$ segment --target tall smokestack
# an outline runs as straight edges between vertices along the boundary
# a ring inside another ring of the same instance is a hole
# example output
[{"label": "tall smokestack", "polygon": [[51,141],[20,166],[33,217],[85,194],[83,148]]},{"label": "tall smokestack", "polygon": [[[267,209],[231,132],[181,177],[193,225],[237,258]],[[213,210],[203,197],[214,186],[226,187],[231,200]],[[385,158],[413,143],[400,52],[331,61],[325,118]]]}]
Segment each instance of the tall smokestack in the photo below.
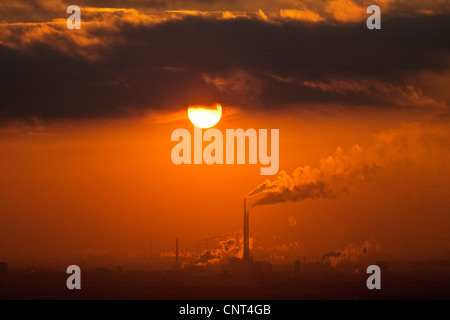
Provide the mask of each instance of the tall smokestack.
[{"label": "tall smokestack", "polygon": [[149,254],[150,252],[150,257],[152,257],[152,238],[150,238],[150,247],[149,250],[150,248],[149,252],[150,250]]},{"label": "tall smokestack", "polygon": [[246,208],[246,198],[244,198],[244,226],[243,231],[244,237],[243,241],[244,243],[243,260],[248,261],[249,259],[249,212]]},{"label": "tall smokestack", "polygon": [[176,238],[176,266],[178,269],[179,265],[179,261],[178,248],[178,238]]}]

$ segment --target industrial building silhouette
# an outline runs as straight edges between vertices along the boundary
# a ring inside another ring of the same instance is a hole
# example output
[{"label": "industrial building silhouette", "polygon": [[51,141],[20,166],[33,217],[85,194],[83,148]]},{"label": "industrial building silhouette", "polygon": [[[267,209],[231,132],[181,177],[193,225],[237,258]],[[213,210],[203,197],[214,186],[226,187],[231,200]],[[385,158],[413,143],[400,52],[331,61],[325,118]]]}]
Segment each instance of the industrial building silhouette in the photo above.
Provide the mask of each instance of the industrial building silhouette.
[{"label": "industrial building silhouette", "polygon": [[[281,264],[273,264],[269,261],[259,261],[253,258],[250,240],[250,211],[247,207],[247,201],[244,197],[242,256],[234,256],[225,261],[205,265],[185,264],[186,257],[180,253],[179,237],[175,238],[175,254],[168,256],[166,267],[162,268],[156,265],[157,260],[151,256],[137,268],[110,267],[98,266],[94,269],[87,269],[82,266],[82,290],[72,291],[66,289],[65,282],[67,278],[64,266],[56,270],[48,270],[34,266],[31,270],[9,271],[7,262],[0,262],[0,299],[247,299],[408,299],[417,299],[424,298],[447,299],[450,295],[450,261],[410,262],[400,262],[387,265],[386,261],[348,261],[335,267],[321,260],[306,262],[306,257]],[[367,265],[376,263],[382,270],[382,290],[368,290],[366,286],[367,275],[365,272]]]}]

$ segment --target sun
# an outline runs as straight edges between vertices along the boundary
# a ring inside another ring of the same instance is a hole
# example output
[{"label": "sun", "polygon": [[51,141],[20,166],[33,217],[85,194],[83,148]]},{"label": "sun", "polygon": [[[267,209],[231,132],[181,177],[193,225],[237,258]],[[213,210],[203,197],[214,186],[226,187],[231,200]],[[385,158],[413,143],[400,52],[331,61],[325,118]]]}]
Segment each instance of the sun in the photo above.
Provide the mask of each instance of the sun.
[{"label": "sun", "polygon": [[209,128],[213,126],[218,123],[222,115],[222,108],[220,104],[216,104],[213,106],[208,106],[194,105],[188,107],[188,116],[191,122],[196,126],[202,128]]}]

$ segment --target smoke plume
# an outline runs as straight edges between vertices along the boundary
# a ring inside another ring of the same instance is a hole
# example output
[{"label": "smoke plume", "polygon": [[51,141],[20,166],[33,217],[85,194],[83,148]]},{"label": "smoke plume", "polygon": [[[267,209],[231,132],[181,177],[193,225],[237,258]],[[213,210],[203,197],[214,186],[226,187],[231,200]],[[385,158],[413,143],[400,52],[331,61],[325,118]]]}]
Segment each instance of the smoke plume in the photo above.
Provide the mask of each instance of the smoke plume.
[{"label": "smoke plume", "polygon": [[256,196],[260,196],[250,205],[253,207],[260,205],[274,204],[283,202],[294,201],[301,201],[307,199],[324,198],[333,198],[344,192],[347,192],[351,186],[367,179],[374,173],[377,167],[374,163],[365,162],[362,158],[362,149],[356,144],[347,154],[342,148],[338,148],[335,154],[320,161],[320,165],[315,169],[310,166],[298,167],[290,177],[283,169],[274,181],[268,180],[258,186],[248,194],[249,197]]},{"label": "smoke plume", "polygon": [[338,264],[342,262],[347,261],[355,262],[360,258],[368,254],[369,249],[373,247],[372,241],[365,241],[362,245],[358,246],[351,244],[346,247],[346,248],[338,250],[332,250],[324,254],[322,258],[322,262],[328,262],[331,266],[335,268]]},{"label": "smoke plume", "polygon": [[[233,238],[229,238],[219,241],[217,246],[215,248],[202,250],[197,259],[184,264],[183,267],[192,266],[204,266],[212,264],[218,263],[227,258],[234,257],[242,258],[243,246],[242,239],[237,240],[235,236]],[[217,237],[209,239],[212,240],[217,239]]]}]

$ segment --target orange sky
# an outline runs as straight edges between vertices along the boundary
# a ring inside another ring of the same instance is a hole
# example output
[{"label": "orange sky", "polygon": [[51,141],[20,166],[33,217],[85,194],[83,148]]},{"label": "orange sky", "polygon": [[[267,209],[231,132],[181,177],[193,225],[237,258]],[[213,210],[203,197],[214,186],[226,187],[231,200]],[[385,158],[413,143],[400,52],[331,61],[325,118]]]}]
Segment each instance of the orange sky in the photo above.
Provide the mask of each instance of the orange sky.
[{"label": "orange sky", "polygon": [[[152,254],[170,256],[177,236],[183,253],[195,251],[199,239],[231,239],[242,236],[242,198],[257,187],[271,191],[248,200],[254,203],[266,195],[293,200],[251,208],[250,223],[254,259],[270,259],[275,263],[292,263],[296,259],[319,260],[325,252],[371,243],[370,259],[438,259],[450,257],[450,209],[449,190],[450,130],[449,122],[450,44],[444,31],[448,29],[450,7],[443,1],[420,1],[379,0],[382,16],[382,30],[365,30],[367,0],[279,1],[103,1],[79,0],[82,11],[82,30],[66,29],[66,4],[63,0],[0,1],[0,61],[4,61],[0,78],[0,261],[8,261],[13,267],[64,264],[100,258],[99,263],[122,264],[129,257],[147,257],[152,239]],[[280,129],[280,175],[260,176],[260,165],[174,165],[171,160],[171,132],[178,128],[194,129],[185,112],[190,104],[215,104],[223,105],[224,115],[215,127],[225,133],[225,129]],[[301,196],[297,189],[308,184],[315,186],[325,183],[328,193]]]},{"label": "orange sky", "polygon": [[[196,241],[235,232],[242,228],[242,198],[251,190],[267,178],[259,175],[259,165],[173,165],[170,159],[170,150],[175,143],[170,141],[170,132],[179,127],[193,129],[187,117],[183,120],[166,123],[155,123],[151,117],[126,120],[81,122],[69,125],[62,122],[39,128],[23,127],[16,133],[2,132],[0,145],[1,156],[0,210],[2,214],[1,259],[13,262],[65,262],[79,254],[93,249],[110,251],[118,255],[147,254],[151,237],[154,252],[173,250],[173,239],[179,236],[182,249],[195,249]],[[356,143],[363,149],[366,157],[382,166],[371,179],[350,187],[348,192],[331,199],[316,199],[257,207],[251,211],[251,235],[261,248],[298,243],[283,254],[286,260],[306,256],[316,259],[329,250],[343,248],[351,243],[360,244],[369,239],[376,247],[376,256],[417,259],[445,257],[449,249],[448,183],[450,176],[449,170],[448,127],[411,121],[403,122],[404,115],[393,113],[375,117],[369,113],[336,117],[289,113],[269,117],[264,114],[240,112],[230,117],[224,117],[216,127],[224,132],[226,128],[280,128],[280,169],[291,173],[296,167],[308,165],[317,168],[320,159],[333,155],[338,147],[348,150]],[[408,141],[404,149],[398,147],[394,139],[388,143],[388,152],[380,147],[376,136],[381,131]],[[267,257],[268,253],[263,249],[254,252],[256,257]],[[380,158],[376,153],[383,149],[386,155]],[[295,227],[288,224],[291,216],[296,222]]]}]

